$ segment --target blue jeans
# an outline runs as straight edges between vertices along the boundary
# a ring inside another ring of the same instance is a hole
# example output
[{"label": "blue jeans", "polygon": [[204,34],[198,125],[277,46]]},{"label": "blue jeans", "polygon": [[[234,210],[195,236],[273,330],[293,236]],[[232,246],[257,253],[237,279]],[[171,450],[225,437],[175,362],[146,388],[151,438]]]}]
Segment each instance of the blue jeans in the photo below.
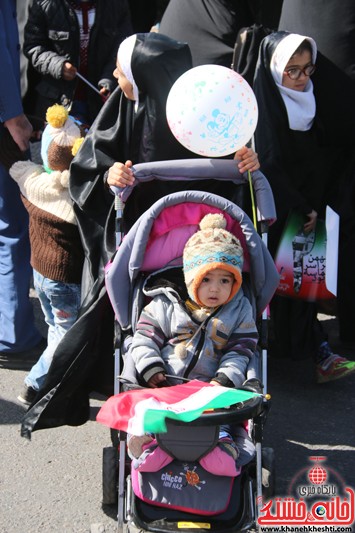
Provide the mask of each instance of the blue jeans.
[{"label": "blue jeans", "polygon": [[236,466],[242,466],[250,462],[253,458],[256,452],[254,443],[253,443],[246,430],[243,426],[239,424],[237,425],[224,425],[220,426],[219,439],[228,438],[233,440],[238,450],[239,455],[236,461]]},{"label": "blue jeans", "polygon": [[76,321],[80,305],[81,295],[80,284],[70,284],[56,281],[46,278],[35,270],[33,272],[34,284],[44,315],[45,320],[48,325],[47,347],[41,356],[39,360],[33,367],[25,379],[25,384],[36,390],[42,388],[56,349],[59,343],[65,334]]},{"label": "blue jeans", "polygon": [[0,162],[0,351],[9,355],[28,350],[36,346],[42,338],[35,326],[33,307],[29,295],[30,284],[32,276],[32,269],[30,265],[30,247],[28,229],[28,214],[21,200],[19,188],[4,166]]}]

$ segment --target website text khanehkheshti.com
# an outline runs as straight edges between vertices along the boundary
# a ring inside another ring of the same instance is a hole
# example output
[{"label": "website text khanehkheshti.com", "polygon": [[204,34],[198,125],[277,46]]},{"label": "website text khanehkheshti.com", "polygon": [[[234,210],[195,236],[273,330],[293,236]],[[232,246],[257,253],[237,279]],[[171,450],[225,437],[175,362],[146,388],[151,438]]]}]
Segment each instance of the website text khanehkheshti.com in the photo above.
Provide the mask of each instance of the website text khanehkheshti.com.
[{"label": "website text khanehkheshti.com", "polygon": [[323,533],[351,533],[355,531],[352,527],[330,526],[295,526],[279,525],[281,526],[268,527],[264,527],[260,526],[259,531],[263,533],[310,533],[314,532]]}]

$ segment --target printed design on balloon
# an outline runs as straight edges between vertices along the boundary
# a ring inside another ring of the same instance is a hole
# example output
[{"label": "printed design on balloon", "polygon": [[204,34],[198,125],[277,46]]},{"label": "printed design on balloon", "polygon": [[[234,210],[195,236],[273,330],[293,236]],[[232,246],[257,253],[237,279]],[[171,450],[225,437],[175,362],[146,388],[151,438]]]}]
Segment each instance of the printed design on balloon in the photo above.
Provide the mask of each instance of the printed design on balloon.
[{"label": "printed design on balloon", "polygon": [[188,149],[200,155],[210,157],[222,157],[233,153],[244,145],[251,139],[257,125],[258,111],[255,96],[250,86],[239,74],[228,68],[216,65],[203,65],[191,69],[182,75],[175,83],[171,89],[168,97],[166,110],[169,127],[178,141]]}]

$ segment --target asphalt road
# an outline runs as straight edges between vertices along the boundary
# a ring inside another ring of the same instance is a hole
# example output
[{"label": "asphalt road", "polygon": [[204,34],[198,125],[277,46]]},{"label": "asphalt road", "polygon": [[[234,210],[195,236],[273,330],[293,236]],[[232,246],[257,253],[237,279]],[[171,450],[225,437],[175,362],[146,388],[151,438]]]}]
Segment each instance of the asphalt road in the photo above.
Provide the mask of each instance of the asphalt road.
[{"label": "asphalt road", "polygon": [[[17,396],[22,389],[26,372],[0,369],[0,444],[1,448],[0,491],[0,533],[85,533],[103,531],[110,533],[116,531],[116,510],[112,507],[103,508],[101,504],[102,449],[111,445],[109,429],[95,422],[96,415],[103,402],[97,399],[91,399],[91,420],[81,427],[63,427],[33,432],[31,441],[20,437],[20,424],[26,408],[17,401]],[[33,301],[38,326],[44,336],[46,330],[38,300],[34,296]]]},{"label": "asphalt road", "polygon": [[[276,493],[281,496],[289,494],[290,483],[298,472],[311,464],[309,458],[313,456],[325,456],[327,465],[338,473],[350,487],[355,488],[355,374],[333,382],[317,385],[314,380],[314,370],[311,361],[293,362],[289,360],[277,360],[270,358],[268,364],[269,391],[272,396],[272,405],[265,428],[264,437],[265,444],[274,448],[276,459]],[[329,334],[329,339],[334,351],[355,361],[355,351],[345,349],[339,345],[337,338],[337,322],[335,317],[319,315]]]},{"label": "asphalt road", "polygon": [[[78,428],[64,427],[34,432],[30,441],[20,437],[20,423],[25,409],[15,399],[21,390],[25,372],[0,369],[1,470],[0,475],[0,533],[59,533],[114,532],[116,528],[115,508],[101,506],[102,449],[110,444],[109,430],[95,422],[95,416],[103,401],[93,398],[91,420]],[[289,361],[270,359],[268,365],[269,392],[272,396],[272,405],[265,428],[264,445],[274,447],[276,458],[276,494],[282,496],[287,495],[290,484],[298,472],[309,465],[309,456],[326,456],[328,466],[339,473],[348,485],[355,487],[355,375],[330,384],[316,385],[313,379],[312,366],[309,362],[293,363]],[[336,340],[336,319],[322,316],[332,337]],[[40,327],[44,328],[37,302],[33,299]],[[351,352],[350,358],[355,360],[355,352]]]}]

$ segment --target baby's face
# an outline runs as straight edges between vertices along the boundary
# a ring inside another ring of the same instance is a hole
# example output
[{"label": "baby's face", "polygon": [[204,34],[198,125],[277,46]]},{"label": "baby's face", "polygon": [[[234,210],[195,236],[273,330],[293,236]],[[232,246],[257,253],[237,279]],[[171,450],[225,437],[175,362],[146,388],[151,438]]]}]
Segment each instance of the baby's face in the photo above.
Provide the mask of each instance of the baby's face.
[{"label": "baby's face", "polygon": [[133,86],[124,74],[122,70],[118,61],[117,59],[115,71],[114,69],[113,73],[114,77],[116,78],[120,87],[127,99],[131,100],[135,100],[133,92]]},{"label": "baby's face", "polygon": [[232,273],[222,269],[214,269],[207,273],[203,279],[197,291],[197,296],[204,306],[211,308],[225,304],[229,298],[234,284],[234,277]]}]

